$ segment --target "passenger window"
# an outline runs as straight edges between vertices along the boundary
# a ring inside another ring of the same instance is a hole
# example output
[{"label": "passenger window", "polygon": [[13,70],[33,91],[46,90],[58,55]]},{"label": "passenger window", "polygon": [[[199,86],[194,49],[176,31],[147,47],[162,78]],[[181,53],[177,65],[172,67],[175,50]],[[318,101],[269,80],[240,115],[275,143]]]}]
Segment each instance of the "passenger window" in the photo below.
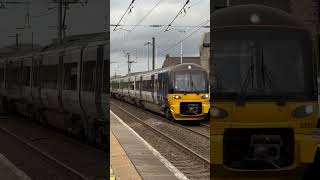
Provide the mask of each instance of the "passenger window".
[{"label": "passenger window", "polygon": [[30,84],[30,67],[24,67],[23,70],[23,85],[25,86],[29,86]]},{"label": "passenger window", "polygon": [[67,90],[76,90],[77,88],[77,63],[65,63],[64,66],[64,89]]},{"label": "passenger window", "polygon": [[56,89],[57,88],[58,70],[58,65],[42,65],[41,68],[40,72],[44,88],[52,89]]},{"label": "passenger window", "polygon": [[0,82],[2,83],[4,80],[4,65],[2,64],[0,64]]},{"label": "passenger window", "polygon": [[109,93],[109,77],[110,69],[109,65],[110,61],[109,60],[105,60],[104,62],[103,75],[103,92],[108,93]]},{"label": "passenger window", "polygon": [[33,66],[33,87],[38,87],[39,85],[39,62],[36,60],[35,59]]},{"label": "passenger window", "polygon": [[96,78],[96,62],[94,61],[87,61],[83,63],[83,68],[82,85],[82,90],[87,91],[94,91],[95,80]]}]

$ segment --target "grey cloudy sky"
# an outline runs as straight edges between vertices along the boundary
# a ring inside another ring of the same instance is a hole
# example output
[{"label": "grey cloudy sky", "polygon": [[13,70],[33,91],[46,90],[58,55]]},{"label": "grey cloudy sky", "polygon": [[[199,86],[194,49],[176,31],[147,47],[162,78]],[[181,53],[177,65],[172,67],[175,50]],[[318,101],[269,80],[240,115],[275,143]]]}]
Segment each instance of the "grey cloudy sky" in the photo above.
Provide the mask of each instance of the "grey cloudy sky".
[{"label": "grey cloudy sky", "polygon": [[[110,27],[111,47],[110,53],[111,62],[119,62],[111,64],[111,75],[118,74],[125,75],[127,72],[127,59],[124,54],[124,52],[130,52],[131,56],[131,60],[138,62],[133,64],[132,65],[132,72],[136,72],[148,70],[147,59],[147,47],[143,47],[147,41],[151,41],[154,36],[156,39],[156,68],[162,67],[161,66],[167,53],[171,56],[180,56],[180,44],[169,50],[165,51],[179,42],[181,38],[180,33],[176,29],[185,30],[184,38],[199,28],[190,27],[186,28],[177,27],[165,33],[163,28],[136,27],[133,31],[130,32],[123,30],[112,31],[114,27]],[[196,26],[209,19],[210,13],[210,0],[190,0],[189,4],[186,7],[186,14],[181,14],[172,25],[177,26]],[[147,16],[141,24],[142,25],[159,24],[168,25],[173,19],[186,2],[186,0],[162,0],[158,6]],[[131,25],[137,24],[141,18],[145,16],[150,9],[160,1],[158,0],[136,0],[133,6],[132,12],[122,20],[120,24]],[[183,56],[199,56],[199,48],[201,39],[204,32],[208,32],[210,28],[202,28],[183,42]],[[110,5],[111,9],[110,14],[110,24],[117,24],[123,14],[130,4],[131,0],[110,0]],[[125,29],[130,29],[133,27],[122,27]],[[151,67],[151,54],[150,56],[150,69]],[[204,25],[211,25],[208,23]]]},{"label": "grey cloudy sky", "polygon": [[[7,4],[5,9],[0,9],[0,20],[1,24],[0,43],[0,47],[16,43],[15,42],[15,38],[7,37],[19,32],[21,42],[27,43],[31,42],[31,32],[34,32],[34,42],[43,45],[51,42],[52,38],[56,38],[57,32],[56,28],[57,22],[57,8],[48,11],[49,7],[55,7],[58,5],[52,2],[54,0],[30,0],[30,23],[31,27],[30,29],[18,30],[16,28],[24,27],[26,20],[27,6],[22,4],[17,5],[11,4]],[[88,0],[88,4],[84,6],[79,4],[71,5],[67,13],[67,35],[71,35],[80,34],[102,32],[107,30],[106,18],[110,11],[107,8],[107,0]],[[19,1],[28,1],[26,0],[6,0],[6,2]]]}]

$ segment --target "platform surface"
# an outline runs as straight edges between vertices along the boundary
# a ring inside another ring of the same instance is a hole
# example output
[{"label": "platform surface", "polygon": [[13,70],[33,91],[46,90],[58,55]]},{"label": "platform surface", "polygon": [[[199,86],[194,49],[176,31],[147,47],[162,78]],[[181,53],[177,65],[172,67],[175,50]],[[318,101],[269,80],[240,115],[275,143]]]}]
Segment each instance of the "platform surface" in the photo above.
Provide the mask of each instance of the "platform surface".
[{"label": "platform surface", "polygon": [[7,180],[31,180],[31,178],[27,176],[24,172],[18,169],[11,161],[7,159],[4,155],[0,154],[0,179]]},{"label": "platform surface", "polygon": [[[113,172],[117,179],[120,175],[120,179],[127,179],[125,178],[121,178],[121,176],[132,173],[137,179],[152,180],[174,180],[178,179],[173,172],[170,171],[167,167],[152,151],[146,144],[146,142],[144,141],[128,127],[124,125],[121,119],[117,117],[111,112],[110,115],[111,132],[110,136],[111,140],[110,152],[111,164]],[[131,162],[138,175],[133,172],[132,169],[128,163],[128,159]],[[135,179],[134,177],[129,179]],[[123,151],[120,150],[123,149]]]}]

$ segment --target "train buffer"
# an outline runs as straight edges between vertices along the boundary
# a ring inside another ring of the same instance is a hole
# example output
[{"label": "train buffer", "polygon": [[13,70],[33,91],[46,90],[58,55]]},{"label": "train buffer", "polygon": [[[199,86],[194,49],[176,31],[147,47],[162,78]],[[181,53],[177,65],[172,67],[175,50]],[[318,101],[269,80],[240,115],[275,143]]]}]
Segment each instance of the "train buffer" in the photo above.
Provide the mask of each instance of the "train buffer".
[{"label": "train buffer", "polygon": [[11,161],[7,159],[4,155],[0,154],[0,175],[1,179],[20,180],[30,180],[32,179],[28,176],[22,171],[15,166]]},{"label": "train buffer", "polygon": [[145,141],[130,128],[124,124],[124,123],[121,119],[111,112],[110,115],[110,130],[110,161],[114,176],[118,179],[159,179],[174,180],[178,179],[160,159],[156,155],[157,153],[152,151],[152,147],[148,146]]}]

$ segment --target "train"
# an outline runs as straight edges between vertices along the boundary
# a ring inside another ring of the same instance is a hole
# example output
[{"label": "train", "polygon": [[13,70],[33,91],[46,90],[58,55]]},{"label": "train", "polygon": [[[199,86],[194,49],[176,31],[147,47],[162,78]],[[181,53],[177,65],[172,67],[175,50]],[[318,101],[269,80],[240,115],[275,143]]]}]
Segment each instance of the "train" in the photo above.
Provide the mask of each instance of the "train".
[{"label": "train", "polygon": [[111,96],[128,102],[136,105],[140,107],[163,115],[168,119],[174,121],[191,121],[195,122],[203,120],[207,117],[210,108],[209,97],[209,88],[208,73],[199,65],[191,63],[185,63],[177,65],[144,72],[133,73],[120,78],[111,78],[110,82],[111,84]]},{"label": "train", "polygon": [[239,5],[217,10],[213,14],[212,28],[211,32],[214,43],[211,50],[212,56],[210,60],[210,101],[211,105],[210,112],[211,134],[210,140],[211,148],[211,176],[215,179],[303,179],[319,154],[318,148],[319,140],[315,136],[315,128],[319,126],[318,115],[317,62],[311,34],[302,22],[281,10],[261,5],[248,4],[250,5]]},{"label": "train", "polygon": [[67,39],[60,43],[54,43],[40,49],[4,56],[0,58],[0,95],[2,108],[11,113],[18,113],[38,122],[63,130],[69,134],[86,140],[90,143],[104,147],[108,147],[107,142],[107,135],[108,133],[106,129],[109,117],[109,106],[108,104],[110,92],[109,83],[109,48],[106,33],[96,33],[98,34],[78,35]]}]

